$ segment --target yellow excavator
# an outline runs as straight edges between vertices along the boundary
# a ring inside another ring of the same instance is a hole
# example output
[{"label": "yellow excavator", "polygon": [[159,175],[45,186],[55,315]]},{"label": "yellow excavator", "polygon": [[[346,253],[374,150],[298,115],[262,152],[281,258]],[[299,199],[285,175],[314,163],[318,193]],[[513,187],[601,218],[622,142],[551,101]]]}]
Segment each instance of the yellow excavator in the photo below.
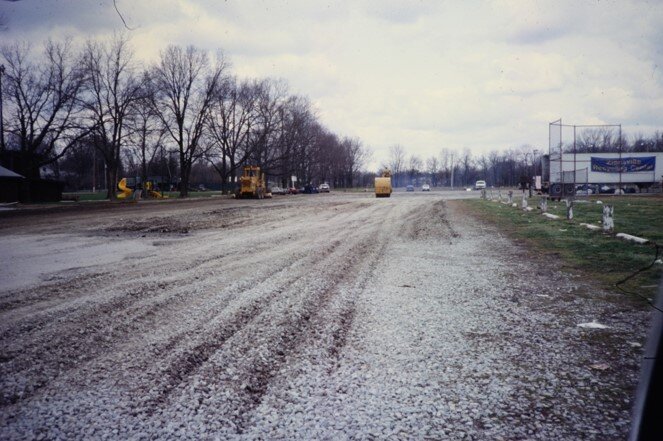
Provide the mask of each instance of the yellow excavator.
[{"label": "yellow excavator", "polygon": [[392,191],[391,178],[391,174],[390,170],[386,169],[382,171],[381,176],[375,178],[375,197],[390,197]]},{"label": "yellow excavator", "polygon": [[237,198],[253,198],[262,199],[265,197],[271,197],[267,193],[265,183],[264,173],[262,173],[260,167],[247,165],[243,167],[243,173],[240,179],[240,187],[236,195]]}]

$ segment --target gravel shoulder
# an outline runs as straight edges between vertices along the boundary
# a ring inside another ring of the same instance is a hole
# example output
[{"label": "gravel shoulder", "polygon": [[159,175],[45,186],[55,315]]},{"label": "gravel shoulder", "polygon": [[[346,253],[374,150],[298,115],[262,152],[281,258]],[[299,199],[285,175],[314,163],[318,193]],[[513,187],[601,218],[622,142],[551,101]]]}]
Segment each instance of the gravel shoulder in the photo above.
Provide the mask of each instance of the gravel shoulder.
[{"label": "gravel shoulder", "polygon": [[[41,212],[5,215],[0,230],[0,264],[5,268],[0,295],[0,439],[71,438],[202,439],[622,439],[626,437],[649,316],[648,310],[616,295],[598,290],[578,276],[551,269],[490,227],[467,216],[456,196],[434,192],[377,199],[363,193],[284,197],[261,201],[217,200]],[[578,324],[596,321],[606,329],[581,328]]]}]

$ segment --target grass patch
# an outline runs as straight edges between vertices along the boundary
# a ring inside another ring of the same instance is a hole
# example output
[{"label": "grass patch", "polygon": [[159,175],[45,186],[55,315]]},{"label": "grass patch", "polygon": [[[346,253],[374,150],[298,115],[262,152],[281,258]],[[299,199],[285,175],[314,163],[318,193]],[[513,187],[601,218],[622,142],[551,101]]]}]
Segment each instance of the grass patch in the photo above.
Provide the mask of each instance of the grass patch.
[{"label": "grass patch", "polygon": [[[623,232],[648,239],[659,244],[663,255],[663,198],[659,195],[645,196],[614,196],[589,198],[585,203],[576,201],[574,205],[574,220],[566,221],[566,207],[564,203],[548,202],[549,212],[561,216],[562,220],[551,220],[541,215],[538,209],[528,212],[499,203],[482,200],[468,200],[464,202],[471,212],[483,220],[494,224],[511,237],[524,240],[547,259],[561,259],[562,268],[579,270],[600,282],[603,287],[618,292],[615,283],[651,263],[656,251],[654,245],[640,245],[622,240],[611,235],[589,230],[579,224],[584,222],[600,226],[603,204],[597,204],[598,200],[614,206],[615,232]],[[650,297],[654,296],[663,271],[663,265],[657,264],[652,268],[635,277],[622,286],[624,290]],[[529,203],[532,207],[538,204],[538,197],[532,197]]]},{"label": "grass patch", "polygon": [[[63,193],[63,198],[65,199],[78,197],[78,201],[99,201],[108,200],[106,191],[92,192],[69,192]],[[222,195],[222,191],[190,191],[188,197],[193,198],[217,196]],[[174,199],[179,198],[179,191],[167,191],[163,193],[170,199]]]},{"label": "grass patch", "polygon": [[68,198],[73,198],[78,197],[78,201],[97,201],[106,200],[107,195],[106,191],[100,191],[98,192],[69,192],[63,193],[63,198],[67,199]]}]

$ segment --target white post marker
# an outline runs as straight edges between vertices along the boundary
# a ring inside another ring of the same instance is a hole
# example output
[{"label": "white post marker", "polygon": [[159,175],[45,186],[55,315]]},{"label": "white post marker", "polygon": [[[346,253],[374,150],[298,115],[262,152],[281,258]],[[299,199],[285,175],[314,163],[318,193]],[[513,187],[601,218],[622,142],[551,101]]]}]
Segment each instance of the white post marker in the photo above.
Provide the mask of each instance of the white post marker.
[{"label": "white post marker", "polygon": [[513,204],[513,191],[511,190],[509,191],[508,192],[508,202],[509,204]]},{"label": "white post marker", "polygon": [[650,241],[648,239],[642,238],[624,233],[618,233],[615,237],[620,238],[626,240],[635,242],[639,244],[646,244]]},{"label": "white post marker", "polygon": [[540,208],[542,213],[546,213],[547,211],[547,196],[541,196],[540,204]]},{"label": "white post marker", "polygon": [[522,197],[522,201],[521,205],[522,209],[526,209],[528,205],[527,198],[527,196],[525,192],[523,192]]},{"label": "white post marker", "polygon": [[614,221],[613,217],[614,213],[614,209],[612,205],[604,204],[603,207],[603,215],[602,219],[603,227],[603,231],[607,233],[611,233],[614,229]]},{"label": "white post marker", "polygon": [[573,200],[569,198],[565,200],[566,204],[567,220],[573,220]]}]

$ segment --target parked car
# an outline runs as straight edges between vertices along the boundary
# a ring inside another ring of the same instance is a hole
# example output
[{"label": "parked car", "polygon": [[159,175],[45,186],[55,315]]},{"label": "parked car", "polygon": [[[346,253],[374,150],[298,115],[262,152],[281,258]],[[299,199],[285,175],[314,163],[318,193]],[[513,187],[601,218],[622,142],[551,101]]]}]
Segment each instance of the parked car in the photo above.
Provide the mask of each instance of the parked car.
[{"label": "parked car", "polygon": [[475,183],[475,187],[474,185],[475,190],[486,189],[486,181],[482,180],[477,180]]},{"label": "parked car", "polygon": [[422,191],[430,191],[430,188],[429,184],[423,184],[422,187]]},{"label": "parked car", "polygon": [[604,185],[599,188],[599,193],[604,194],[614,194],[616,189],[607,185]]},{"label": "parked car", "polygon": [[325,192],[329,193],[330,192],[330,188],[329,184],[325,183],[324,183],[319,186],[319,192],[321,193]]},{"label": "parked car", "polygon": [[406,190],[408,192],[413,192],[414,190],[414,186],[412,185],[407,185]]},{"label": "parked car", "polygon": [[576,190],[575,194],[578,195],[591,195],[595,193],[595,187],[594,189],[591,185],[585,184],[584,185],[580,185],[576,186]]},{"label": "parked car", "polygon": [[319,193],[318,187],[315,186],[311,184],[304,185],[302,193],[309,194],[315,194]]},{"label": "parked car", "polygon": [[274,195],[284,195],[286,194],[286,190],[285,189],[278,186],[273,186],[271,189],[271,193]]},{"label": "parked car", "polygon": [[287,192],[289,194],[298,194],[299,191],[298,190],[296,187],[290,187]]}]

